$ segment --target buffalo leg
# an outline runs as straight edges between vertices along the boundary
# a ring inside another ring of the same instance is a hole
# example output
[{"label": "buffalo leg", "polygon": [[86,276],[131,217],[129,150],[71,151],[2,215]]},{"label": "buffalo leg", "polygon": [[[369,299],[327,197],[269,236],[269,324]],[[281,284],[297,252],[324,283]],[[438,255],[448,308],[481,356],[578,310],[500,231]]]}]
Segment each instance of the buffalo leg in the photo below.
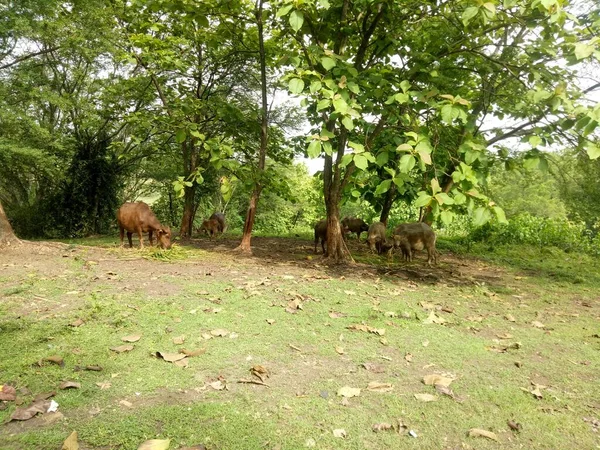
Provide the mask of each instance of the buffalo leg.
[{"label": "buffalo leg", "polygon": [[144,248],[143,241],[143,236],[141,227],[137,229],[137,233],[139,237],[140,250]]},{"label": "buffalo leg", "polygon": [[[151,248],[153,245],[153,232],[151,229],[148,234],[148,236]],[[158,243],[158,239],[157,237],[157,241]]]},{"label": "buffalo leg", "polygon": [[132,237],[133,233],[128,231],[127,232],[127,236],[129,244],[130,249],[131,248],[133,247],[132,242]]}]

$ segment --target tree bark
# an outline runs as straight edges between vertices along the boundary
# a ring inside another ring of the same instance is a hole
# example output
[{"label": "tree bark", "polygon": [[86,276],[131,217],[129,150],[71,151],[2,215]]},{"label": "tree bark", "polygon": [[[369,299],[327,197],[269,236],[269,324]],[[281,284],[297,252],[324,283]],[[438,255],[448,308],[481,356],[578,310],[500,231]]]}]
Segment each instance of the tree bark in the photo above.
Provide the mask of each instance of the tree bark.
[{"label": "tree bark", "polygon": [[262,15],[263,7],[263,0],[259,0],[255,14],[257,22],[259,43],[259,56],[261,76],[261,96],[262,100],[261,111],[261,131],[257,179],[255,185],[249,204],[245,221],[242,240],[236,250],[246,253],[251,253],[251,242],[252,232],[259,200],[262,189],[262,182],[261,177],[265,169],[266,153],[268,141],[268,117],[266,71],[266,56],[264,44],[263,19]]},{"label": "tree bark", "polygon": [[387,223],[389,218],[389,214],[393,205],[397,190],[396,184],[392,183],[386,194],[382,208],[380,217],[380,221],[387,227]]},{"label": "tree bark", "polygon": [[10,245],[15,244],[20,242],[14,233],[11,225],[9,221],[0,202],[0,247],[4,245]]},{"label": "tree bark", "polygon": [[[197,183],[193,181],[191,186],[184,186],[184,206],[182,220],[180,230],[180,237],[183,239],[191,238],[193,230],[193,225],[196,211],[195,204],[195,195]],[[187,180],[191,174],[195,171],[198,166],[197,155],[193,142],[188,143],[187,141],[182,143],[182,149],[184,165],[184,177]]]}]

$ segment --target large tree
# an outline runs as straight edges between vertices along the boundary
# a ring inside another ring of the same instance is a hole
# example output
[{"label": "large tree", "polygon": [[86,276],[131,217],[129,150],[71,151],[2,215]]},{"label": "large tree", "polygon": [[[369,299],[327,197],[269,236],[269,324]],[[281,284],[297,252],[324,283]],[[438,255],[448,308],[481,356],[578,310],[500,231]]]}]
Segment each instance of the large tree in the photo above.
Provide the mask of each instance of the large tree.
[{"label": "large tree", "polygon": [[[593,12],[578,20],[565,10],[565,4],[556,0],[537,2],[518,0],[479,2],[452,0],[435,3],[416,0],[401,2],[390,0],[308,0],[301,3],[282,1],[278,12],[290,54],[289,88],[291,92],[303,96],[313,128],[307,151],[313,157],[324,154],[324,197],[327,208],[329,256],[337,260],[346,258],[339,228],[339,203],[345,189],[351,189],[358,172],[372,168],[385,169],[377,194],[385,194],[393,183],[397,188],[412,187],[414,204],[424,208],[424,220],[439,216],[448,223],[457,211],[473,213],[476,223],[483,223],[495,215],[503,221],[503,212],[483,194],[482,187],[489,165],[491,147],[510,138],[525,137],[532,148],[529,164],[543,164],[543,159],[534,147],[555,142],[578,120],[575,130],[587,127],[585,133],[575,132],[579,145],[595,156],[599,149],[589,137],[597,123],[599,111],[582,100],[583,90],[578,87],[575,67],[578,60],[597,57],[598,21]],[[389,130],[387,145],[373,146],[379,136]],[[499,158],[508,159],[507,152],[501,151]]]}]

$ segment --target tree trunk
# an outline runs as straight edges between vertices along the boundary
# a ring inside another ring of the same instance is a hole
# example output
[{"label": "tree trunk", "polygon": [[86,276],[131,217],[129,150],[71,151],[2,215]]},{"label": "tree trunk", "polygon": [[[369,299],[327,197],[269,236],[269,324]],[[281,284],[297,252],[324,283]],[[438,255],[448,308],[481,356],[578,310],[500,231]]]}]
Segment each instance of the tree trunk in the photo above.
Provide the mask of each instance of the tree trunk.
[{"label": "tree trunk", "polygon": [[255,219],[257,207],[262,189],[262,181],[260,178],[265,169],[266,153],[268,138],[268,117],[266,71],[266,56],[264,44],[263,21],[263,0],[260,0],[255,15],[257,21],[259,42],[259,53],[261,76],[261,96],[262,100],[261,111],[261,136],[259,154],[258,171],[256,183],[249,204],[246,217],[241,244],[235,249],[245,253],[251,253],[251,243],[252,231]]},{"label": "tree trunk", "polygon": [[[184,186],[184,206],[182,220],[180,230],[180,235],[181,239],[186,239],[191,238],[192,234],[196,208],[195,207],[195,201],[196,183],[194,179],[191,186]],[[184,176],[186,180],[195,172],[198,166],[197,155],[193,142],[188,143],[187,141],[182,143],[182,149],[184,165]]]},{"label": "tree trunk", "polygon": [[15,244],[20,242],[14,233],[11,225],[8,219],[0,201],[0,247],[4,245],[8,245]]},{"label": "tree trunk", "polygon": [[380,221],[387,227],[387,223],[389,218],[389,214],[394,202],[395,197],[397,189],[396,184],[392,183],[386,194],[382,208],[380,217]]}]

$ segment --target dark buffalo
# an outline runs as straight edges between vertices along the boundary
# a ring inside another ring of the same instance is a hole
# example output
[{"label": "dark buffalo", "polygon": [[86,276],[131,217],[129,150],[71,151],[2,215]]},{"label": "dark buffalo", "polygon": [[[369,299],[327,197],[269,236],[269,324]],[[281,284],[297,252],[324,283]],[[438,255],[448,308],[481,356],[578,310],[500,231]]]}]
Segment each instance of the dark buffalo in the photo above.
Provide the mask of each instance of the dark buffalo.
[{"label": "dark buffalo", "polygon": [[121,246],[123,246],[124,236],[125,229],[127,231],[127,235],[130,247],[132,247],[132,233],[137,233],[139,237],[140,248],[143,248],[143,238],[142,233],[147,232],[151,247],[153,244],[153,233],[156,233],[157,241],[159,247],[165,249],[171,249],[171,232],[170,228],[161,225],[154,214],[146,203],[142,202],[129,202],[123,204],[119,209],[117,213],[117,220],[120,231],[120,236]]},{"label": "dark buffalo", "polygon": [[357,234],[358,241],[360,242],[360,237],[362,232],[368,232],[369,227],[363,220],[359,218],[345,217],[342,221],[342,227],[345,233],[349,233],[351,232]]},{"label": "dark buffalo", "polygon": [[422,222],[415,223],[407,223],[399,225],[394,231],[393,236],[394,244],[394,248],[399,248],[402,252],[403,258],[408,261],[412,261],[415,251],[426,249],[428,253],[428,264],[431,265],[431,261],[437,264],[437,252],[435,248],[436,236],[430,226]]},{"label": "dark buffalo", "polygon": [[390,250],[394,247],[391,244],[387,243],[386,236],[386,226],[381,222],[374,222],[368,229],[367,243],[371,251],[373,252],[377,251],[378,254],[381,254]]},{"label": "dark buffalo", "polygon": [[219,233],[221,233],[225,232],[227,227],[226,226],[225,215],[222,213],[215,212],[210,216],[209,220],[214,220],[218,221],[219,225]]}]

